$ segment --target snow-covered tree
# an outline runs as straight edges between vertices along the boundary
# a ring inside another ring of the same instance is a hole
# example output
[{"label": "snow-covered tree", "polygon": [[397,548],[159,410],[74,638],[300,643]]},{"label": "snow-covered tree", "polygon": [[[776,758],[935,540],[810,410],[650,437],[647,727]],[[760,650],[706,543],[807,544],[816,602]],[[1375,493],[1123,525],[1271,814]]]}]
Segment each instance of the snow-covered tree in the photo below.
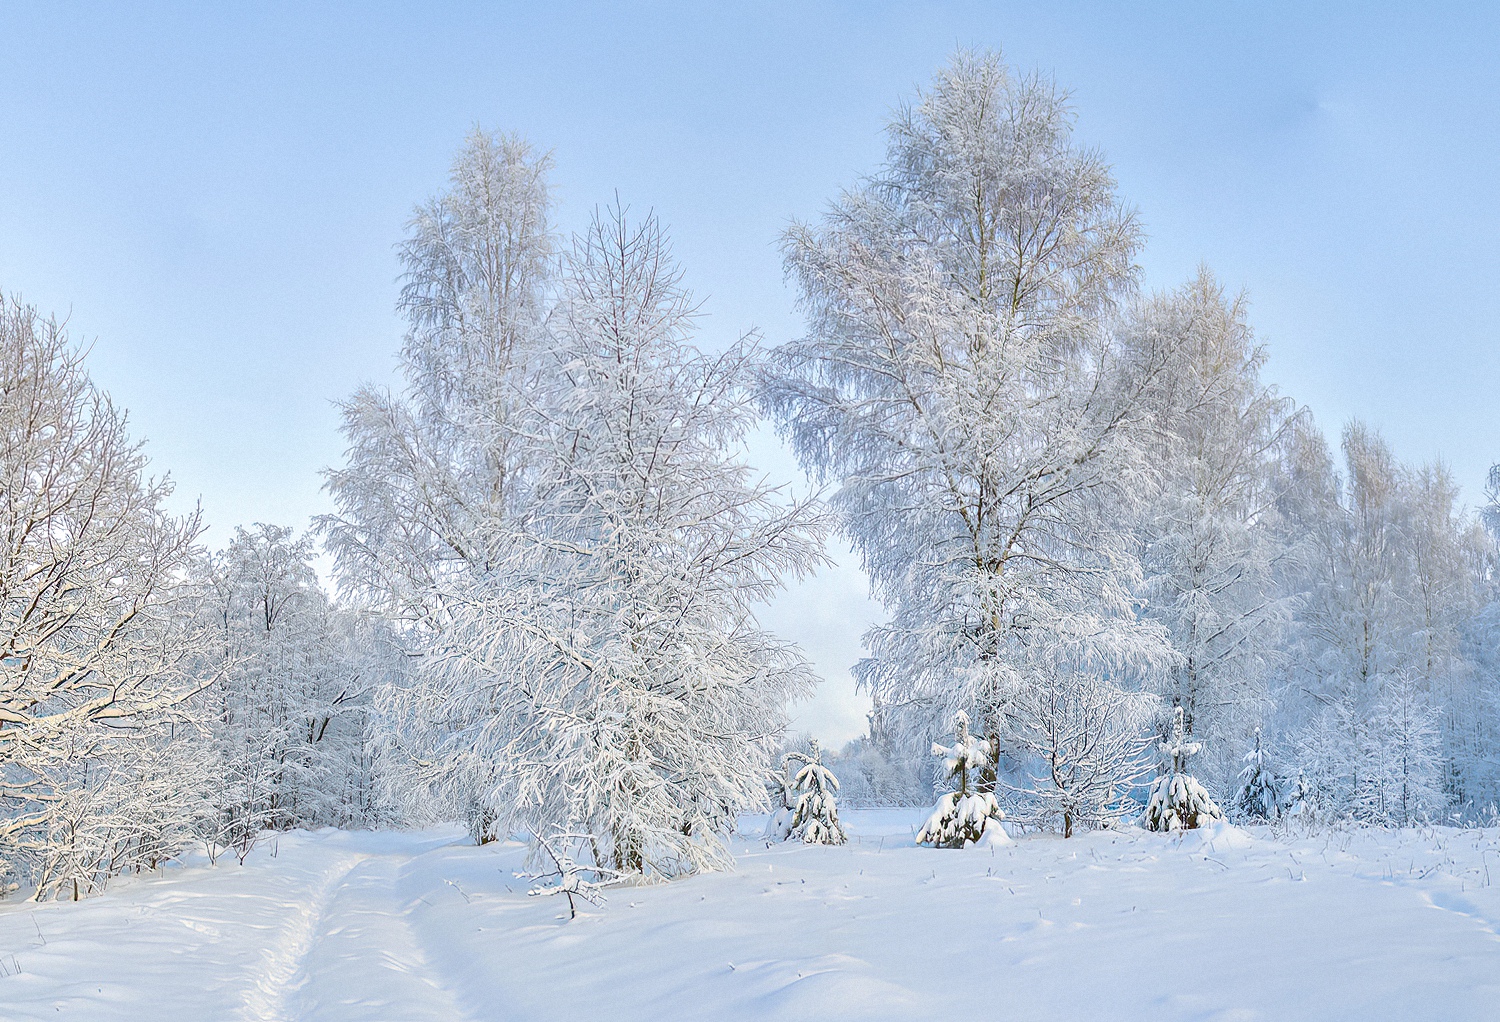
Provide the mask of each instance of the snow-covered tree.
[{"label": "snow-covered tree", "polygon": [[[526,415],[557,274],[556,241],[549,224],[548,157],[517,138],[473,131],[453,161],[448,189],[416,209],[400,253],[405,273],[399,308],[409,324],[400,355],[407,390],[398,397],[366,385],[343,404],[343,431],[348,444],[346,464],[325,474],[337,511],[319,520],[342,593],[394,621],[391,635],[412,663],[385,702],[400,708],[385,739],[392,744],[388,795],[411,819],[465,817],[478,840],[493,836],[496,816],[489,793],[495,782],[494,762],[462,754],[468,722],[443,704],[441,693],[424,694],[418,666],[453,626],[447,597],[487,584],[506,552],[496,547],[515,509],[523,479],[521,418]],[[435,745],[450,741],[439,784],[422,756],[404,755],[401,730],[409,713],[419,713],[428,728],[452,728],[448,736],[427,735]]]},{"label": "snow-covered tree", "polygon": [[811,687],[813,675],[797,649],[758,628],[751,609],[822,558],[823,527],[814,509],[753,478],[737,453],[754,418],[748,389],[759,358],[749,342],[707,356],[690,345],[693,307],[654,216],[633,226],[620,211],[597,219],[571,252],[547,348],[517,441],[529,470],[513,514],[487,518],[481,542],[496,555],[488,571],[441,590],[450,618],[414,685],[394,692],[384,708],[401,729],[397,737],[436,783],[488,770],[475,795],[499,827],[516,825],[532,833],[587,832],[610,867],[624,874],[675,875],[726,865],[724,841],[741,809],[764,806],[770,745],[785,727],[785,703]]},{"label": "snow-covered tree", "polygon": [[1179,706],[1174,709],[1171,737],[1158,745],[1163,760],[1162,771],[1153,782],[1142,822],[1146,830],[1170,832],[1197,828],[1205,823],[1224,819],[1223,812],[1196,778],[1187,771],[1187,761],[1201,750],[1201,743],[1186,740],[1183,708]]},{"label": "snow-covered tree", "polygon": [[804,843],[838,845],[846,843],[847,838],[838,820],[836,797],[839,781],[823,763],[819,744],[815,738],[811,743],[809,752],[805,754],[793,753],[788,756],[803,762],[793,781],[795,804],[791,825],[793,835],[799,836]]},{"label": "snow-covered tree", "polygon": [[805,468],[837,486],[830,501],[891,619],[865,637],[871,655],[857,667],[858,682],[873,696],[881,730],[900,735],[913,752],[960,709],[970,712],[980,733],[1000,739],[1007,705],[1060,662],[1081,665],[1056,680],[1108,673],[1126,686],[1173,661],[1161,626],[1137,620],[1135,600],[1141,578],[1127,511],[1145,491],[1148,474],[1139,440],[1148,425],[1146,396],[1165,361],[1162,350],[1128,343],[1115,327],[1117,302],[1134,295],[1140,231],[1099,154],[1075,144],[1067,97],[1047,79],[1013,73],[995,55],[961,53],[889,124],[886,162],[881,171],[838,199],[818,224],[797,223],[783,236],[786,262],[807,318],[807,336],[777,348],[762,398]]},{"label": "snow-covered tree", "polygon": [[1443,791],[1439,715],[1413,674],[1404,670],[1383,683],[1381,699],[1373,709],[1364,737],[1363,760],[1365,781],[1355,789],[1354,814],[1365,820],[1395,826],[1411,826],[1431,821],[1448,803]]},{"label": "snow-covered tree", "polygon": [[197,515],[175,519],[162,507],[172,487],[167,479],[149,477],[142,446],[128,437],[125,414],[88,379],[81,354],[58,323],[12,297],[0,303],[0,533],[8,538],[0,551],[0,854],[10,883],[38,881],[37,896],[86,894],[126,868],[146,868],[180,851],[188,837],[191,807],[181,807],[160,770],[179,753],[173,744],[197,736],[184,701],[206,682],[188,669],[200,645],[181,580],[200,528]]},{"label": "snow-covered tree", "polygon": [[994,749],[988,740],[970,735],[967,715],[961,711],[955,717],[956,742],[951,747],[933,743],[932,754],[942,759],[944,773],[951,783],[956,780],[957,787],[941,797],[915,839],[918,844],[933,844],[939,847],[962,848],[967,844],[980,842],[988,831],[1002,833],[999,828],[1004,816],[992,791],[979,791],[976,786],[981,772],[993,767]]},{"label": "snow-covered tree", "polygon": [[785,841],[792,835],[796,804],[796,796],[793,752],[782,755],[780,771],[773,775],[768,784],[771,808],[763,836],[768,843]]},{"label": "snow-covered tree", "polygon": [[[1275,465],[1297,422],[1289,402],[1259,380],[1267,354],[1254,340],[1246,320],[1244,298],[1229,300],[1206,268],[1188,286],[1146,304],[1133,323],[1146,344],[1164,349],[1170,354],[1152,399],[1158,426],[1151,447],[1157,485],[1142,514],[1140,530],[1148,586],[1147,617],[1164,625],[1180,657],[1158,681],[1167,704],[1183,708],[1186,732],[1226,751],[1240,747],[1268,710],[1267,671],[1278,654],[1291,597],[1277,590],[1276,562],[1285,555],[1276,514]],[[1225,754],[1205,764],[1212,784],[1228,790],[1235,766]]]},{"label": "snow-covered tree", "polygon": [[556,265],[546,177],[552,161],[521,139],[474,130],[453,161],[448,190],[417,208],[399,253],[405,272],[399,307],[409,326],[400,354],[408,389],[399,397],[365,386],[343,404],[343,431],[348,443],[346,464],[325,474],[338,511],[320,521],[343,588],[421,629],[416,640],[443,624],[442,582],[453,575],[484,574],[493,556],[482,544],[492,535],[491,520],[511,512],[520,476],[515,420],[542,328]]},{"label": "snow-covered tree", "polygon": [[925,764],[914,766],[901,757],[898,750],[889,747],[874,736],[863,736],[853,740],[838,752],[825,756],[825,761],[840,782],[840,802],[847,806],[918,806],[928,804],[932,792],[931,771]]},{"label": "snow-covered tree", "polygon": [[1139,808],[1127,795],[1147,769],[1145,728],[1155,697],[1123,690],[1104,676],[1084,671],[1070,673],[1060,666],[1041,675],[1036,684],[1026,687],[1007,707],[1007,732],[1029,784],[1021,791],[1029,799],[1036,822],[1048,825],[1060,823],[1064,837],[1071,837],[1075,826],[1105,826]]},{"label": "snow-covered tree", "polygon": [[382,677],[373,630],[331,605],[314,571],[311,537],[295,537],[289,528],[259,525],[252,530],[238,529],[229,547],[207,558],[200,572],[219,656],[209,665],[222,679],[200,697],[212,734],[219,780],[212,797],[221,817],[218,833],[208,836],[245,854],[263,828],[369,824],[373,799],[366,694]]},{"label": "snow-covered tree", "polygon": [[1323,812],[1384,824],[1430,818],[1450,799],[1472,800],[1483,769],[1482,736],[1468,721],[1483,706],[1482,656],[1464,641],[1476,626],[1490,547],[1456,509],[1457,489],[1443,466],[1404,467],[1377,432],[1356,421],[1344,429],[1345,475],[1303,516],[1306,538],[1297,554],[1304,566],[1294,631],[1294,665],[1279,699],[1296,750]]},{"label": "snow-covered tree", "polygon": [[1266,752],[1263,746],[1260,728],[1256,728],[1254,735],[1254,745],[1242,758],[1243,765],[1238,775],[1233,804],[1234,809],[1242,818],[1268,820],[1279,818],[1282,804],[1279,779],[1269,765]]},{"label": "snow-covered tree", "polygon": [[1411,683],[1413,697],[1435,715],[1438,746],[1436,750],[1444,800],[1458,806],[1471,806],[1500,796],[1500,789],[1484,784],[1483,749],[1497,750],[1492,738],[1482,734],[1488,710],[1480,660],[1472,646],[1466,649],[1466,637],[1472,637],[1492,583],[1488,579],[1494,563],[1494,542],[1481,525],[1462,510],[1458,485],[1447,465],[1435,461],[1410,472],[1405,490],[1403,529],[1410,636],[1407,642],[1407,677],[1391,680],[1384,699],[1388,710],[1406,703],[1409,694],[1392,690]]},{"label": "snow-covered tree", "polygon": [[1464,797],[1458,804],[1472,810],[1473,817],[1479,818],[1491,804],[1500,804],[1500,602],[1492,601],[1464,624],[1464,661],[1473,667],[1472,682],[1461,700],[1455,700],[1445,708],[1449,726],[1447,730],[1454,766],[1462,771],[1458,786]]}]

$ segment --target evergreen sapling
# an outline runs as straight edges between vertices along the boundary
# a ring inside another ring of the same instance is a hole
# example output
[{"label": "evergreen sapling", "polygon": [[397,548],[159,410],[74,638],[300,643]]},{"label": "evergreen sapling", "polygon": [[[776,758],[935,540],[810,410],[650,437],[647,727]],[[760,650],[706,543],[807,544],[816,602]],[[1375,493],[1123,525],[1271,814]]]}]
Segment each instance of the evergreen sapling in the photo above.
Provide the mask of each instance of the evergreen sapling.
[{"label": "evergreen sapling", "polygon": [[806,844],[843,844],[848,840],[838,821],[835,794],[840,784],[831,771],[822,764],[819,743],[813,739],[809,754],[792,754],[793,757],[802,759],[805,764],[797,773],[793,782],[796,795],[796,804],[792,821],[792,833],[799,834]]},{"label": "evergreen sapling", "polygon": [[768,784],[774,808],[768,820],[763,836],[768,846],[774,842],[786,840],[792,836],[796,802],[796,788],[791,769],[792,762],[799,754],[789,753],[782,758],[782,771]]},{"label": "evergreen sapling", "polygon": [[999,824],[1005,818],[992,792],[979,792],[972,786],[971,776],[990,767],[994,761],[993,744],[988,740],[970,735],[967,714],[960,710],[955,716],[956,741],[952,748],[933,743],[932,755],[944,758],[944,770],[949,780],[957,778],[957,789],[941,796],[916,839],[917,843],[947,848],[961,848],[971,843],[978,843],[988,835],[990,840],[1002,843],[1009,839]]},{"label": "evergreen sapling", "polygon": [[1143,818],[1145,829],[1160,832],[1170,832],[1198,828],[1202,823],[1223,820],[1223,812],[1195,777],[1186,772],[1186,761],[1202,749],[1200,743],[1186,741],[1184,733],[1183,710],[1180,706],[1175,709],[1171,741],[1161,742],[1159,748],[1164,758],[1164,771],[1153,783],[1147,808]]},{"label": "evergreen sapling", "polygon": [[1267,765],[1259,727],[1255,731],[1255,746],[1243,758],[1244,765],[1238,776],[1239,782],[1233,802],[1235,811],[1243,817],[1268,820],[1278,818],[1280,814],[1280,798],[1277,779]]}]

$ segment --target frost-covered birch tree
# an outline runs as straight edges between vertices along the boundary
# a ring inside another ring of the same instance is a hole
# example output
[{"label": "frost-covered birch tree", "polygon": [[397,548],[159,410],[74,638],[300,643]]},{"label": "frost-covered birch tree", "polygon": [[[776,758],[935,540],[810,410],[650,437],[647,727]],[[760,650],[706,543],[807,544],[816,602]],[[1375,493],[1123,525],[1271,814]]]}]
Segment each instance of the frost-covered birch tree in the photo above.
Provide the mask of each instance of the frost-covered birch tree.
[{"label": "frost-covered birch tree", "polygon": [[524,427],[516,435],[529,471],[514,515],[489,517],[482,543],[499,554],[490,570],[443,590],[451,618],[431,663],[386,708],[409,729],[402,740],[428,763],[429,776],[472,774],[475,763],[494,768],[475,798],[497,826],[522,828],[536,836],[589,833],[601,862],[622,873],[667,877],[728,864],[723,840],[741,809],[764,806],[769,750],[785,726],[785,702],[810,690],[813,678],[799,651],[757,627],[752,608],[822,559],[823,525],[812,505],[794,502],[754,476],[737,454],[754,417],[750,388],[759,359],[749,340],[710,356],[691,345],[693,307],[654,216],[633,225],[619,211],[597,218],[572,250]]},{"label": "frost-covered birch tree", "polygon": [[1444,757],[1443,708],[1461,705],[1457,698],[1475,679],[1473,663],[1462,659],[1462,634],[1477,605],[1477,567],[1464,551],[1475,541],[1454,507],[1456,491],[1439,465],[1416,470],[1401,465],[1379,433],[1356,421],[1344,429],[1345,476],[1317,506],[1302,554],[1306,567],[1295,628],[1295,662],[1283,694],[1281,712],[1294,719],[1293,741],[1323,811],[1375,822],[1403,824],[1432,817],[1462,785],[1473,758],[1461,752],[1464,729],[1457,718],[1449,717],[1448,756]]},{"label": "frost-covered birch tree", "polygon": [[[400,354],[407,389],[399,396],[364,386],[343,405],[343,431],[349,448],[344,466],[326,472],[326,485],[338,510],[318,522],[335,565],[340,593],[386,617],[409,663],[393,676],[414,683],[426,653],[453,626],[447,597],[492,577],[503,551],[489,547],[514,513],[522,478],[519,422],[532,399],[526,396],[556,280],[556,243],[549,223],[548,157],[519,138],[475,130],[453,160],[448,190],[416,208],[400,250],[404,274],[399,306],[409,325]],[[492,834],[494,819],[480,794],[494,783],[494,764],[470,757],[433,789],[422,760],[402,752],[400,727],[385,736],[394,742],[388,796],[415,819],[465,817],[477,838]],[[429,724],[445,720],[460,731],[464,725],[441,707],[428,704]]]},{"label": "frost-covered birch tree", "polygon": [[[1141,575],[1129,522],[1149,475],[1142,456],[1148,394],[1163,366],[1163,351],[1123,342],[1115,308],[1135,293],[1139,228],[1099,154],[1074,143],[1068,98],[1048,80],[1011,71],[996,55],[961,53],[889,124],[886,162],[879,172],[839,197],[817,223],[796,223],[784,236],[786,263],[808,321],[806,336],[776,349],[763,398],[806,469],[835,485],[831,503],[891,620],[865,637],[871,655],[856,668],[885,730],[903,734],[914,753],[962,709],[1004,749],[1005,705],[1039,679],[1089,675],[1089,686],[1130,685],[1173,660],[1160,625],[1139,621],[1134,606]],[[1067,703],[1043,699],[1030,704],[1037,711]]]},{"label": "frost-covered birch tree", "polygon": [[1165,627],[1180,658],[1159,680],[1167,709],[1182,708],[1185,733],[1205,738],[1211,754],[1202,761],[1211,788],[1228,791],[1235,771],[1234,752],[1243,746],[1268,710],[1268,672],[1278,654],[1291,598],[1277,587],[1276,564],[1286,554],[1277,513],[1276,464],[1296,422],[1291,404],[1259,380],[1266,352],[1256,344],[1246,321],[1244,298],[1229,300],[1206,268],[1189,285],[1146,304],[1134,322],[1146,345],[1167,350],[1168,363],[1153,394],[1157,430],[1151,446],[1157,484],[1143,511],[1141,537],[1148,587],[1147,616]]},{"label": "frost-covered birch tree", "polygon": [[[170,782],[182,739],[194,733],[183,702],[207,682],[189,670],[200,647],[182,581],[200,526],[196,515],[176,519],[162,507],[172,488],[166,477],[149,477],[142,445],[128,436],[125,414],[88,378],[81,353],[58,323],[12,297],[0,303],[0,554],[0,854],[10,883],[36,882],[38,897],[89,893],[126,868],[146,868],[177,853],[191,839],[191,811]],[[174,775],[187,789],[190,771]]]},{"label": "frost-covered birch tree", "polygon": [[492,519],[509,514],[520,469],[514,447],[514,419],[533,346],[540,335],[555,265],[546,177],[551,159],[518,138],[473,131],[453,161],[449,189],[416,209],[400,251],[404,274],[399,306],[409,325],[400,354],[407,390],[399,397],[366,385],[342,405],[343,430],[348,446],[345,466],[326,472],[326,484],[338,511],[320,521],[343,588],[428,633],[444,624],[438,596],[447,577],[485,573],[493,555],[481,545]]}]

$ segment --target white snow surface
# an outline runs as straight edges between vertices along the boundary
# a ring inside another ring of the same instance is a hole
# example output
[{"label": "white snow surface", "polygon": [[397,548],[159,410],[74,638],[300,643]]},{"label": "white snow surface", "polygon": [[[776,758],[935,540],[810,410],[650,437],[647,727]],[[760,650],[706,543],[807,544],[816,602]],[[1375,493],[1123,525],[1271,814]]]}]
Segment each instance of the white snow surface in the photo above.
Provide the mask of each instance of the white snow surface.
[{"label": "white snow surface", "polygon": [[1494,1019],[1500,1016],[1500,885],[1500,830],[1337,831],[1295,839],[1223,825],[1189,836],[1123,831],[1021,836],[1013,844],[956,851],[913,846],[923,810],[849,810],[850,844],[836,847],[758,841],[765,820],[744,819],[736,871],[653,886],[613,888],[603,908],[581,904],[571,923],[562,898],[527,898],[522,845],[471,846],[457,829],[417,833],[317,832],[269,837],[246,863],[198,863],[120,882],[105,895],[80,903],[0,904],[0,1018],[22,1019],[378,1022],[576,1019],[911,1019],[951,999],[956,974],[984,976],[985,996],[1006,1019]]}]

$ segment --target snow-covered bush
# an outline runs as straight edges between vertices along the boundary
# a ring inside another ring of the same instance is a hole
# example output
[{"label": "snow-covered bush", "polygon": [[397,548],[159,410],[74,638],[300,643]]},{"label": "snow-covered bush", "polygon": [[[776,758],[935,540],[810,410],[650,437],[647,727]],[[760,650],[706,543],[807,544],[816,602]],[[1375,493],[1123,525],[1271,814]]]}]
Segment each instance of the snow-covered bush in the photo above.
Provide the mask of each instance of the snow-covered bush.
[{"label": "snow-covered bush", "polygon": [[762,836],[768,843],[788,840],[793,832],[796,804],[796,792],[792,768],[794,761],[792,752],[782,755],[780,772],[774,775],[768,785],[772,809]]},{"label": "snow-covered bush", "polygon": [[980,842],[989,830],[999,831],[1004,815],[997,804],[994,792],[979,792],[974,785],[980,772],[994,765],[994,751],[989,740],[970,736],[968,715],[962,711],[955,715],[956,740],[953,746],[932,745],[933,755],[942,758],[945,775],[958,786],[954,790],[942,795],[915,839],[918,844],[930,844],[947,848],[961,848],[967,844]]},{"label": "snow-covered bush", "polygon": [[1187,760],[1201,750],[1201,743],[1187,741],[1184,732],[1183,711],[1180,706],[1174,709],[1171,738],[1158,744],[1163,760],[1163,771],[1153,782],[1147,807],[1142,817],[1142,825],[1148,830],[1166,832],[1194,829],[1211,821],[1223,820],[1224,814],[1197,779],[1187,772]]},{"label": "snow-covered bush", "polygon": [[604,902],[603,889],[621,878],[618,872],[600,865],[578,863],[567,849],[571,844],[587,850],[590,846],[589,835],[565,834],[536,839],[537,851],[551,861],[553,867],[523,874],[529,879],[542,881],[528,890],[528,896],[549,896],[562,895],[567,899],[570,919],[576,918],[578,899],[600,907]]},{"label": "snow-covered bush", "polygon": [[1318,815],[1317,801],[1314,793],[1306,778],[1304,770],[1299,768],[1297,775],[1291,781],[1286,791],[1284,805],[1284,818],[1310,822]]},{"label": "snow-covered bush", "polygon": [[1009,745],[1022,759],[1029,785],[1010,785],[1030,808],[1033,822],[1043,826],[1060,825],[1065,838],[1071,836],[1075,826],[1105,826],[1133,813],[1140,807],[1127,794],[1149,767],[1144,727],[1155,696],[1124,690],[1104,676],[1090,671],[1070,672],[1056,666],[1045,672],[1007,707]]},{"label": "snow-covered bush", "polygon": [[835,796],[839,786],[837,778],[823,765],[819,744],[815,738],[807,754],[794,753],[789,755],[801,760],[804,764],[796,774],[793,784],[796,800],[791,826],[793,833],[809,844],[844,844],[847,838],[839,822]]}]

